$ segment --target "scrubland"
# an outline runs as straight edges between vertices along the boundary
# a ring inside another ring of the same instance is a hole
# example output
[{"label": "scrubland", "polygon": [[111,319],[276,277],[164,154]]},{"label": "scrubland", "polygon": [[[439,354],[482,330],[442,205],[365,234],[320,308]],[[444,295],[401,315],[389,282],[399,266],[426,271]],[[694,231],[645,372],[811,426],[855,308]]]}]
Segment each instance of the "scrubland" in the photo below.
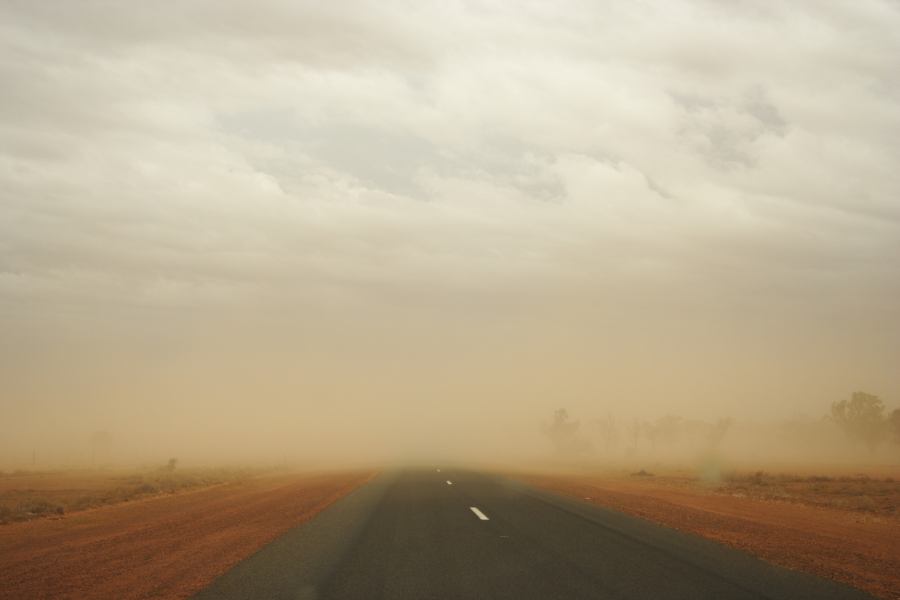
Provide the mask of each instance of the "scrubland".
[{"label": "scrubland", "polygon": [[42,517],[57,518],[73,512],[145,498],[238,481],[261,473],[262,469],[236,468],[202,468],[174,469],[153,467],[125,469],[70,469],[0,472],[0,523],[23,521]]}]

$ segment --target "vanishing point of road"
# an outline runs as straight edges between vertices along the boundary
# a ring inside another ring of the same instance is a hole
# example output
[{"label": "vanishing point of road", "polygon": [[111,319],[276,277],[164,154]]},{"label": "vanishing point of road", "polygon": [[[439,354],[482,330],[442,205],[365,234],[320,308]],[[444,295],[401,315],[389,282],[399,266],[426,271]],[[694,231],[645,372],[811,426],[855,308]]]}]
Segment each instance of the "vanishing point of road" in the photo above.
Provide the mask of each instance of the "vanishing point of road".
[{"label": "vanishing point of road", "polygon": [[563,599],[727,599],[816,600],[872,598],[863,592],[813,576],[773,566],[743,552],[594,505],[540,491],[497,475],[437,469],[386,473],[329,507],[313,520],[291,530],[233,568],[194,598],[199,600],[490,599],[540,600]]}]

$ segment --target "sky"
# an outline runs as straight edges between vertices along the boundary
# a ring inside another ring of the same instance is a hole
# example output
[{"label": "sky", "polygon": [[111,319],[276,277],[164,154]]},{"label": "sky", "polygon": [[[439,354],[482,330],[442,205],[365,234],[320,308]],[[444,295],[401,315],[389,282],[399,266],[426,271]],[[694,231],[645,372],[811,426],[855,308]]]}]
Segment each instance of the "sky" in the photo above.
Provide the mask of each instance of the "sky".
[{"label": "sky", "polygon": [[900,406],[900,10],[896,0],[769,2],[694,0],[558,2],[47,2],[0,0],[0,454],[20,456],[38,446],[78,454],[92,431],[105,429],[143,453],[197,452],[264,455],[327,452],[408,455],[465,448],[497,453],[537,443],[538,423],[561,405],[577,416],[678,414],[693,418],[775,419],[826,414],[830,403],[862,389]]}]

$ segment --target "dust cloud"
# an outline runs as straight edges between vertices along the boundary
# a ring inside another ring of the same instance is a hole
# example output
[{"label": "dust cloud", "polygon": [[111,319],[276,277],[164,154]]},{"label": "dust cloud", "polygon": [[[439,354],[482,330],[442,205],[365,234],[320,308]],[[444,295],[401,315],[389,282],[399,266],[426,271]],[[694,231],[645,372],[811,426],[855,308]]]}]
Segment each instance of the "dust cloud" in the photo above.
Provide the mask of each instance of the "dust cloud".
[{"label": "dust cloud", "polygon": [[[0,469],[154,464],[278,464],[319,467],[406,463],[545,464],[761,463],[765,462],[896,463],[900,454],[891,429],[900,401],[900,107],[896,3],[877,1],[837,7],[748,7],[699,1],[573,3],[509,8],[477,3],[410,6],[391,2],[341,8],[268,0],[259,3],[193,2],[176,8],[90,2],[48,8],[40,3],[6,2],[0,10],[0,292]],[[873,444],[831,409],[857,391],[880,397]]]},{"label": "dust cloud", "polygon": [[[695,462],[714,452],[734,462],[896,461],[897,448],[886,436],[874,453],[847,437],[829,417],[831,403],[846,398],[860,380],[878,381],[878,351],[860,352],[852,339],[837,338],[830,344],[780,328],[773,340],[762,339],[756,324],[735,322],[704,327],[705,314],[692,323],[675,314],[646,330],[646,305],[602,319],[602,311],[555,295],[533,303],[510,294],[507,305],[488,306],[441,298],[436,304],[354,301],[351,306],[245,308],[224,313],[148,311],[99,317],[66,316],[65,323],[16,323],[15,351],[2,361],[7,401],[3,455],[6,468],[27,468],[33,460],[46,467],[160,463],[175,455],[185,464],[287,464],[313,467],[436,462],[533,465],[584,463]],[[561,445],[545,430],[555,410],[564,406],[578,429]],[[99,431],[110,434],[98,456],[92,436]],[[715,427],[725,420],[729,424],[716,441]]]}]

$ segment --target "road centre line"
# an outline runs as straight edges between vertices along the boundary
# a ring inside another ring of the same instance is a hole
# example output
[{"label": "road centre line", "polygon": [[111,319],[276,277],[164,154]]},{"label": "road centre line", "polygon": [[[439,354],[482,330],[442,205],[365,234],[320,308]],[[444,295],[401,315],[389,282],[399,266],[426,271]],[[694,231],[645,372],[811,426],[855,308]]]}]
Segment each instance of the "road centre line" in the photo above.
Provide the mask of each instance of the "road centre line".
[{"label": "road centre line", "polygon": [[480,520],[484,520],[485,521],[490,519],[480,510],[476,507],[472,506],[470,509]]}]

